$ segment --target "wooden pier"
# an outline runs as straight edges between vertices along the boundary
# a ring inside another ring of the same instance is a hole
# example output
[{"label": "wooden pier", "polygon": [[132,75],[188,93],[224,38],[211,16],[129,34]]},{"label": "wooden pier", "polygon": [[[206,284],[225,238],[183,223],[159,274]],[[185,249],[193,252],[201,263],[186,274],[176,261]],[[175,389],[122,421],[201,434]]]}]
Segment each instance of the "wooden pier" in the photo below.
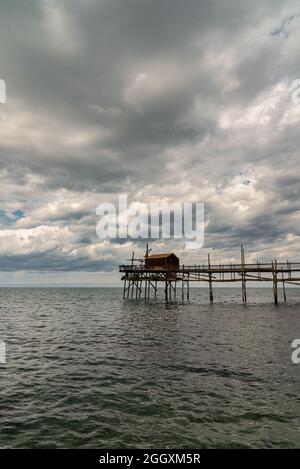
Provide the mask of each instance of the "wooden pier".
[{"label": "wooden pier", "polygon": [[157,297],[159,284],[164,286],[164,296],[166,301],[176,299],[178,292],[178,285],[181,286],[181,300],[190,299],[190,282],[207,282],[210,302],[214,302],[213,284],[222,283],[240,283],[243,303],[247,303],[247,282],[272,282],[274,303],[278,305],[278,284],[282,287],[283,300],[287,301],[286,285],[295,285],[300,286],[300,262],[277,262],[276,259],[270,262],[246,263],[244,249],[241,245],[241,263],[219,264],[212,263],[209,254],[207,264],[189,265],[179,265],[179,259],[172,253],[149,256],[148,245],[144,259],[136,259],[133,254],[129,264],[119,266],[119,271],[123,274],[122,279],[124,283],[123,298],[144,298]]}]

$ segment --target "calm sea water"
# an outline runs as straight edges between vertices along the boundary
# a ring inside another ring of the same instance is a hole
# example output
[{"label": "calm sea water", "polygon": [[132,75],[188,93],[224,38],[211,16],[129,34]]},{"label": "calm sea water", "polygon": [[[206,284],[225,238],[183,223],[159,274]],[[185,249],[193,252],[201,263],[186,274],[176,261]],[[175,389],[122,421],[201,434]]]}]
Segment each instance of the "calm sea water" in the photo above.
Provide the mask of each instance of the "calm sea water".
[{"label": "calm sea water", "polygon": [[274,307],[270,289],[249,290],[250,306],[240,305],[240,291],[235,289],[217,289],[215,305],[207,304],[207,291],[200,289],[191,290],[191,302],[183,304],[179,301],[166,304],[161,300],[123,300],[121,289],[2,289],[0,293],[0,339],[5,340],[7,348],[7,364],[0,366],[0,447],[123,447],[159,447],[211,448],[226,447],[300,447],[300,366],[291,363],[291,341],[300,337],[300,290],[288,289],[288,304]]}]

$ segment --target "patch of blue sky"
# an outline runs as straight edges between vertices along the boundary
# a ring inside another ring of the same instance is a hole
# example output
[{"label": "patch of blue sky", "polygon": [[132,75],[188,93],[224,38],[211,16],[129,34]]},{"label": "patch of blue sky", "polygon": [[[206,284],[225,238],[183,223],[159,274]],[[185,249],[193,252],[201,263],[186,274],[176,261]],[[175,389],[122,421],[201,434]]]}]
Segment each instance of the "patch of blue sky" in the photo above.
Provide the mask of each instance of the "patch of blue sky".
[{"label": "patch of blue sky", "polygon": [[3,210],[0,209],[0,224],[3,225],[9,225],[13,224],[20,219],[24,217],[24,212],[21,210],[16,210],[12,212],[7,212]]}]

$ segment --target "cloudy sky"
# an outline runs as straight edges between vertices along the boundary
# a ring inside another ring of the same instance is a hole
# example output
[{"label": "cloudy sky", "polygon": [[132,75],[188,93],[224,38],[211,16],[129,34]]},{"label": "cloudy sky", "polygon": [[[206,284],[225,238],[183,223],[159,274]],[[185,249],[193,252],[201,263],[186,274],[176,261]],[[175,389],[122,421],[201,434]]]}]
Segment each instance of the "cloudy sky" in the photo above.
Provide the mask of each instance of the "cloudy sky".
[{"label": "cloudy sky", "polygon": [[183,250],[183,243],[158,242],[154,248],[161,251],[174,249],[183,261],[201,262],[210,251],[216,261],[237,259],[240,243],[246,246],[248,258],[300,258],[300,193],[299,189],[300,105],[291,100],[292,81],[300,78],[300,3],[287,0],[67,0],[2,0],[0,8],[0,79],[6,80],[7,104],[0,104],[0,282],[4,285],[79,285],[116,284],[119,277],[117,267],[135,250],[137,254],[143,254],[143,243],[104,241],[96,236],[96,206],[103,201],[115,202],[119,194],[128,194],[129,201],[205,202],[205,246],[196,252]]}]

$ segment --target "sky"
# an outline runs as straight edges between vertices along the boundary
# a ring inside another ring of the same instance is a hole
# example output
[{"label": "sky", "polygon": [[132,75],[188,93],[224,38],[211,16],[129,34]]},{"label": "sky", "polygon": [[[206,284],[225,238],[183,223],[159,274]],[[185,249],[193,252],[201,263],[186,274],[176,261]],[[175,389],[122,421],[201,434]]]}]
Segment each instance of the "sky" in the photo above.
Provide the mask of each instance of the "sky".
[{"label": "sky", "polygon": [[300,191],[299,187],[300,105],[292,99],[292,83],[300,77],[300,3],[288,0],[184,0],[2,0],[0,7],[0,78],[6,82],[6,104],[0,104],[0,285],[117,285],[119,281],[118,265],[124,263],[134,250],[139,257],[144,254],[145,240],[99,239],[96,233],[98,204],[105,202],[116,203],[119,194],[127,194],[130,202],[199,202],[205,204],[205,238],[203,248],[194,251],[184,249],[184,242],[169,240],[150,241],[153,252],[174,251],[185,264],[204,261],[209,253],[216,262],[238,260],[240,244],[245,246],[247,260],[266,259],[300,259]]}]

